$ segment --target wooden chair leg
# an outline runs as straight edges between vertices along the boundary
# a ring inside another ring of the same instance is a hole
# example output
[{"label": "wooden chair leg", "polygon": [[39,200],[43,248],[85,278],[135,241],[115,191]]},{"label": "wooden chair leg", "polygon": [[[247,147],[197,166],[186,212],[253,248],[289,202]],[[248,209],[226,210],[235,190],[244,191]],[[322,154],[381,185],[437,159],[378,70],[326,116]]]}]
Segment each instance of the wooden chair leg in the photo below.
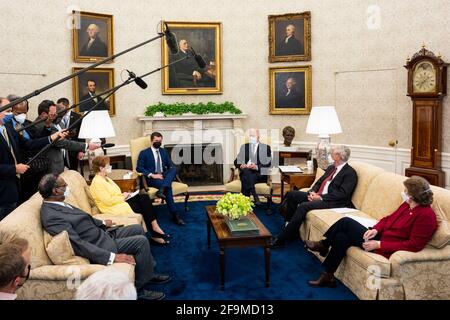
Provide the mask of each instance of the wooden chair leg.
[{"label": "wooden chair leg", "polygon": [[272,207],[272,203],[273,189],[272,191],[271,189],[270,194],[267,198],[267,212],[266,210],[267,215],[271,215],[272,214],[271,205]]},{"label": "wooden chair leg", "polygon": [[188,192],[186,192],[185,195],[185,212],[189,211],[188,202],[189,196],[190,196]]}]

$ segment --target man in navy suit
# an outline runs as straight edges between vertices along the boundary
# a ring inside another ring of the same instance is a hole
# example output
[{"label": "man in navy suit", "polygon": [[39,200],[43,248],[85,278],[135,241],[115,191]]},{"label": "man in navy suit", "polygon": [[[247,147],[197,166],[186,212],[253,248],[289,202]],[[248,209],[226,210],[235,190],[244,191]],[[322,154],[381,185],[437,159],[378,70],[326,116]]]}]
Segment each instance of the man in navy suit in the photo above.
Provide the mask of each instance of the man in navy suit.
[{"label": "man in navy suit", "polygon": [[344,207],[354,208],[351,199],[354,191],[356,187],[358,178],[356,172],[347,162],[350,156],[351,151],[347,146],[341,145],[332,146],[331,153],[331,157],[334,163],[328,167],[323,175],[313,186],[308,192],[298,191],[291,191],[287,193],[286,198],[287,203],[286,210],[286,216],[285,218],[287,223],[284,229],[272,242],[272,247],[280,247],[284,246],[286,242],[293,240],[299,235],[299,230],[309,211],[319,209],[324,209]]},{"label": "man in navy suit", "polygon": [[4,123],[5,112],[0,112],[0,221],[16,208],[19,196],[18,191],[18,177],[29,169],[28,165],[21,163],[21,149],[34,150],[41,149],[59,136],[63,139],[67,134],[59,131],[48,137],[44,137],[40,139],[26,139],[19,135],[12,125],[11,121]]},{"label": "man in navy suit", "polygon": [[185,223],[177,213],[173,198],[172,183],[176,179],[177,170],[170,158],[167,151],[163,148],[161,148],[163,138],[161,133],[157,132],[153,132],[150,137],[152,146],[140,152],[138,159],[136,168],[137,172],[142,173],[146,178],[149,186],[159,189],[156,194],[156,196],[166,201],[170,211],[173,216],[173,221],[179,225],[184,225]]}]

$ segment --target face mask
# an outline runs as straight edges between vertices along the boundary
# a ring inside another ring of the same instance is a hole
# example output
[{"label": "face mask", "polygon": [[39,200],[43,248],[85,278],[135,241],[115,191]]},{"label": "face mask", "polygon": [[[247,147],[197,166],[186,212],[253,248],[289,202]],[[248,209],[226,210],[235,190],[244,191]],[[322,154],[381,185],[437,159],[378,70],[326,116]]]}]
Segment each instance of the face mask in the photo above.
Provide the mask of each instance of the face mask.
[{"label": "face mask", "polygon": [[26,118],[26,114],[25,113],[21,113],[23,114],[15,115],[14,118],[18,123],[23,124],[25,122]]},{"label": "face mask", "polygon": [[153,145],[154,148],[157,149],[161,147],[162,143],[160,142],[154,142]]},{"label": "face mask", "polygon": [[249,138],[249,142],[252,144],[256,144],[257,142],[257,138],[253,136],[250,136]]},{"label": "face mask", "polygon": [[64,197],[67,199],[69,197],[70,193],[69,185],[68,187],[67,185],[64,193]]},{"label": "face mask", "polygon": [[112,171],[112,166],[108,166],[106,169],[107,174],[108,173],[111,173]]},{"label": "face mask", "polygon": [[54,124],[58,125],[59,124],[61,123],[62,119],[62,117],[58,117],[54,120]]},{"label": "face mask", "polygon": [[403,190],[401,193],[401,196],[404,202],[408,202],[410,198]]},{"label": "face mask", "polygon": [[13,117],[13,113],[9,112],[4,114],[6,115],[5,116],[3,121],[6,123],[7,122],[11,121],[11,120],[14,116]]}]

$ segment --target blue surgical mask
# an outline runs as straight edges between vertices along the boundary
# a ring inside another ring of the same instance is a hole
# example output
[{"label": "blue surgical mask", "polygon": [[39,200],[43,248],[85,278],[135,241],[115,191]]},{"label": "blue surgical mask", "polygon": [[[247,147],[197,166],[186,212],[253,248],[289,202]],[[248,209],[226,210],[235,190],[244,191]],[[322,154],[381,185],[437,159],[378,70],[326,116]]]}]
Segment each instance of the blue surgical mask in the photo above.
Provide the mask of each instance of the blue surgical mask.
[{"label": "blue surgical mask", "polygon": [[7,123],[5,122],[10,122],[13,118],[13,116],[14,118],[13,113],[9,112],[7,113],[5,113],[4,122]]},{"label": "blue surgical mask", "polygon": [[252,144],[256,144],[257,142],[257,138],[253,136],[250,136],[249,138],[249,142]]}]

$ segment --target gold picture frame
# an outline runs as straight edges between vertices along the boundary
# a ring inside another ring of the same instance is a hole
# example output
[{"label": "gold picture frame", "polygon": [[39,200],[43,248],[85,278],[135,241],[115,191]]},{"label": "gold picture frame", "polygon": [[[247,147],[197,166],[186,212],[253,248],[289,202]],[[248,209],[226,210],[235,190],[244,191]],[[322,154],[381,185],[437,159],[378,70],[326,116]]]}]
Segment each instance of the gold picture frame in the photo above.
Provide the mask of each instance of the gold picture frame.
[{"label": "gold picture frame", "polygon": [[[88,83],[89,81],[92,88],[92,81],[96,84],[95,94],[101,93],[114,87],[114,68],[96,68],[88,71],[83,74],[73,78],[73,102],[76,104],[87,99],[91,96],[88,91]],[[113,93],[103,104],[99,105],[95,110],[108,110],[111,117],[114,116],[116,112],[115,105],[115,97]],[[90,109],[90,108],[97,103],[93,100],[88,100],[88,101],[78,106],[75,110],[77,112],[84,112]],[[83,68],[74,67],[71,72],[75,73]]]},{"label": "gold picture frame", "polygon": [[270,15],[269,18],[269,62],[311,61],[311,11],[305,11],[307,12],[279,15]]},{"label": "gold picture frame", "polygon": [[270,100],[269,113],[271,114],[294,115],[303,115],[310,114],[312,103],[312,67],[309,65],[306,66],[290,67],[275,67],[269,69],[270,90],[269,102]]},{"label": "gold picture frame", "polygon": [[[113,16],[111,15],[87,12],[79,12],[73,11],[74,23],[74,28],[72,29],[73,51],[73,58],[75,62],[94,62],[102,60],[114,54],[113,45]],[[112,59],[109,63],[113,61]]]},{"label": "gold picture frame", "polygon": [[[167,95],[187,95],[210,94],[222,94],[222,46],[221,34],[222,24],[219,22],[167,22],[170,31],[175,34],[176,40],[179,46],[179,51],[175,54],[170,53],[165,41],[162,41],[162,67],[177,60],[181,60],[162,70],[162,94]],[[205,68],[200,68],[194,57],[188,53],[191,48],[195,49],[196,54],[202,57],[206,64]]]}]

